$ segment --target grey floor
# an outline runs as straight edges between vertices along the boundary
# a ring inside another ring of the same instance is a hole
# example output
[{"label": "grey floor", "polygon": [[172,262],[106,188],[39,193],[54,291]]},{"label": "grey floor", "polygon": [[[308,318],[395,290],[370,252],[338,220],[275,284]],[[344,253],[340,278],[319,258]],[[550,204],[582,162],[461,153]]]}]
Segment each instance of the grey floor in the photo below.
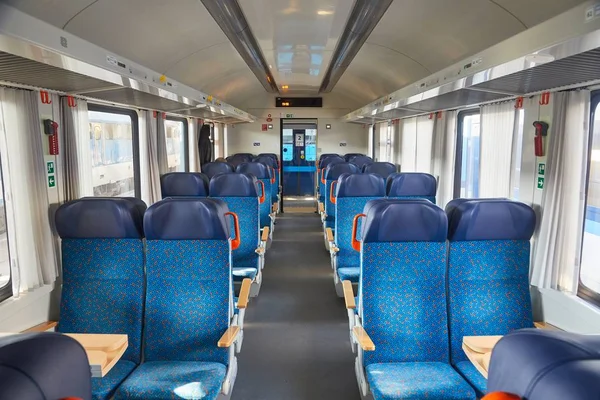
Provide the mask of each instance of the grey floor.
[{"label": "grey floor", "polygon": [[349,400],[360,399],[354,372],[354,357],[350,349],[347,320],[343,299],[336,297],[328,254],[324,249],[320,218],[315,214],[294,214],[284,213],[278,217],[273,243],[267,255],[260,295],[252,300],[247,311],[244,330],[245,334],[242,352],[238,355],[239,369],[232,396],[232,400]]}]

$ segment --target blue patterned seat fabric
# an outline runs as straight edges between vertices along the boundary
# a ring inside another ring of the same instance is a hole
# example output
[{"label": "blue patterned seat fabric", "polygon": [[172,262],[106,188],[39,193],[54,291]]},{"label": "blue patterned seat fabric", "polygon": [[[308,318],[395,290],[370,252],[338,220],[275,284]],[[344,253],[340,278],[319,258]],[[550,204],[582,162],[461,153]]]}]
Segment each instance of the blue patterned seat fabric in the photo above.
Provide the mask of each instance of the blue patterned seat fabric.
[{"label": "blue patterned seat fabric", "polygon": [[115,399],[148,399],[165,400],[179,397],[186,398],[177,393],[204,393],[204,399],[217,399],[228,363],[228,349],[216,347],[218,340],[228,328],[233,311],[233,301],[230,263],[229,224],[224,214],[229,210],[224,202],[216,199],[202,199],[182,198],[163,200],[150,207],[144,216],[144,229],[147,240],[147,277],[144,363],[130,375],[117,391]]},{"label": "blue patterned seat fabric", "polygon": [[434,176],[424,173],[393,173],[388,176],[386,183],[386,193],[387,197],[395,199],[407,199],[424,198],[435,204],[436,200],[437,182]]},{"label": "blue patterned seat fabric", "polygon": [[384,200],[371,200],[365,208],[367,216],[362,226],[362,267],[359,288],[359,311],[363,326],[375,344],[375,351],[364,352],[364,363],[371,390],[375,399],[475,399],[474,391],[449,364],[449,349],[447,323],[445,286],[447,218],[443,211],[426,200]]},{"label": "blue patterned seat fabric", "polygon": [[103,198],[85,198],[64,204],[57,210],[55,218],[57,231],[62,239],[62,259],[63,283],[58,331],[73,333],[88,333],[127,334],[129,343],[125,354],[105,378],[92,378],[92,397],[97,400],[110,398],[118,386],[140,362],[144,296],[144,273],[143,216],[145,205],[137,199]]},{"label": "blue patterned seat fabric", "polygon": [[276,178],[275,187],[278,194],[281,187],[280,177],[281,171],[279,160],[279,157],[274,153],[262,153],[258,155],[260,156],[259,157],[265,156],[270,157],[274,160],[275,164],[276,174]]},{"label": "blue patterned seat fabric", "polygon": [[364,165],[363,170],[364,173],[374,173],[380,175],[385,181],[389,176],[397,171],[396,165],[392,163],[386,162],[374,162],[369,164],[369,163]]},{"label": "blue patterned seat fabric", "polygon": [[204,197],[208,196],[208,186],[209,180],[207,176],[201,173],[187,172],[174,172],[172,173],[168,173],[161,176],[161,189],[163,198],[170,197]]},{"label": "blue patterned seat fabric", "polygon": [[534,230],[536,218],[533,209],[525,204],[509,200],[495,199],[476,200],[452,202],[448,205],[449,224],[448,302],[451,354],[451,361],[460,372],[468,379],[481,395],[485,387],[480,380],[474,381],[469,377],[476,376],[467,364],[461,364],[468,361],[462,349],[462,336],[487,335],[503,335],[517,329],[533,327],[533,319],[529,285],[530,240]]},{"label": "blue patterned seat fabric", "polygon": [[271,203],[273,204],[277,203],[278,199],[279,182],[278,181],[278,167],[276,159],[269,156],[258,156],[253,159],[253,162],[257,162],[265,164],[269,169],[270,175],[275,177],[275,182],[271,186]]},{"label": "blue patterned seat fabric", "polygon": [[215,175],[225,173],[234,173],[234,168],[231,164],[224,162],[210,162],[202,166],[202,172],[206,175],[209,180],[213,178]]},{"label": "blue patterned seat fabric", "polygon": [[329,164],[325,170],[324,175],[326,182],[324,189],[325,201],[324,199],[326,217],[325,222],[325,227],[329,227],[335,230],[335,204],[332,203],[330,197],[330,190],[332,182],[336,181],[343,173],[356,174],[361,172],[359,168],[355,165],[350,163],[332,163],[334,164]]},{"label": "blue patterned seat fabric", "polygon": [[349,161],[349,162],[357,166],[361,172],[365,166],[372,164],[374,162],[372,158],[368,156],[362,155],[358,155],[354,157],[352,157]]},{"label": "blue patterned seat fabric", "polygon": [[[253,174],[259,181],[263,182],[266,195],[265,197],[268,199],[270,193],[272,193],[271,173],[268,167],[262,163],[254,162],[250,162],[246,163],[242,163],[237,167],[236,172],[238,173]],[[271,227],[271,222],[270,215],[272,208],[272,204],[266,199],[260,206],[260,223],[261,229],[264,227]]]},{"label": "blue patterned seat fabric", "polygon": [[374,174],[351,174],[343,173],[338,179],[336,191],[335,218],[335,243],[339,250],[337,254],[337,272],[340,280],[349,280],[354,283],[358,281],[360,273],[360,253],[356,251],[352,248],[352,228],[354,216],[361,213],[368,201],[384,197],[385,195],[385,183],[382,177]]},{"label": "blue patterned seat fabric", "polygon": [[341,157],[338,155],[330,155],[328,156],[321,156],[324,157],[320,159],[319,164],[320,176],[318,177],[319,189],[319,201],[325,203],[325,186],[323,174],[324,174],[327,167],[331,164],[341,163],[345,162],[343,157]]},{"label": "blue patterned seat fabric", "polygon": [[258,273],[259,265],[259,256],[255,251],[260,243],[259,206],[257,183],[257,179],[254,175],[239,173],[241,174],[225,174],[216,176],[211,180],[209,188],[210,197],[222,200],[226,203],[230,211],[238,215],[240,230],[240,247],[232,252],[232,268],[234,280],[241,281],[245,278],[254,279]]}]

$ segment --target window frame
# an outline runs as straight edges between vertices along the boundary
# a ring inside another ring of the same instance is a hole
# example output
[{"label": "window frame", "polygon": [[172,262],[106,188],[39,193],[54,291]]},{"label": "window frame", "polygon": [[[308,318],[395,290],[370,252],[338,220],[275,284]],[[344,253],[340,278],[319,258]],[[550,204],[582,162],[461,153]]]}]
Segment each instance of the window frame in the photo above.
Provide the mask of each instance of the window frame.
[{"label": "window frame", "polygon": [[[588,156],[586,170],[584,205],[584,219],[581,228],[582,239],[579,251],[579,259],[581,264],[583,252],[583,243],[585,232],[585,215],[587,211],[589,187],[590,181],[592,146],[593,148],[594,123],[596,111],[600,104],[600,90],[591,92],[589,129],[588,136]],[[577,291],[577,296],[588,302],[600,307],[600,294],[585,286],[581,279],[581,273],[579,273]]]},{"label": "window frame", "polygon": [[[189,145],[189,127],[188,120],[185,118],[166,114],[164,121],[170,120],[169,121],[181,122],[183,125],[183,130],[182,134],[183,136],[182,140],[184,144],[183,158],[184,170],[183,172],[190,172],[190,159],[189,154],[190,150]],[[164,131],[166,132],[166,126]],[[166,134],[165,135],[165,141],[166,139]]]},{"label": "window frame", "polygon": [[[5,286],[0,288],[0,304],[14,295],[13,289],[12,272],[12,260],[10,246],[10,238],[8,234],[7,211],[7,203],[4,199],[4,214],[7,236],[6,234],[8,256],[9,266],[9,280]],[[6,189],[4,185],[4,172],[1,167],[1,162],[0,165],[0,177],[2,188],[2,192],[6,198]],[[2,155],[0,155],[1,160]]]},{"label": "window frame", "polygon": [[135,110],[110,106],[93,103],[88,103],[88,111],[118,114],[128,116],[131,118],[132,134],[132,143],[134,174],[134,190],[136,198],[141,199],[141,180],[140,157],[139,123],[139,118],[138,114]]},{"label": "window frame", "polygon": [[[466,117],[478,114],[480,115],[481,111],[479,107],[462,110],[457,115],[457,126],[455,152],[454,179],[454,183],[453,198],[455,199],[460,198],[461,188],[462,165],[463,153],[462,155],[463,141],[463,131],[464,121]],[[481,140],[480,145],[481,147]]]}]

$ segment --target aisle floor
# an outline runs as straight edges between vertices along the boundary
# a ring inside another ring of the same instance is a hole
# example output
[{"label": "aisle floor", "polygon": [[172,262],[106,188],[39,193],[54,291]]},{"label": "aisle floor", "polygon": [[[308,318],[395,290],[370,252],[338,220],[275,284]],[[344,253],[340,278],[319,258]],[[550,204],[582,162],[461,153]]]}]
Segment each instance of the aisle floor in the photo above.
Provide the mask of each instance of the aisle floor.
[{"label": "aisle floor", "polygon": [[266,258],[266,264],[263,274],[263,283],[259,297],[252,299],[245,318],[243,351],[238,355],[239,369],[232,396],[232,400],[349,400],[360,399],[354,372],[354,357],[350,348],[347,319],[343,299],[336,297],[328,254],[325,250],[319,217],[315,214],[295,214],[285,213],[278,217],[274,240]]}]

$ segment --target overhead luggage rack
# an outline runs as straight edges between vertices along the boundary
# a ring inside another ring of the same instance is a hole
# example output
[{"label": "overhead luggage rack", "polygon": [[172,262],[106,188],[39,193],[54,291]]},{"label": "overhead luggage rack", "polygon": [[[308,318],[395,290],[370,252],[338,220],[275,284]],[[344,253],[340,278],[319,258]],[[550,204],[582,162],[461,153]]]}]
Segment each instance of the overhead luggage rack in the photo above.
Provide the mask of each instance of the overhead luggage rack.
[{"label": "overhead luggage rack", "polygon": [[251,122],[255,120],[254,116],[223,102],[208,94],[201,92],[133,62],[4,4],[0,5],[0,84],[50,90],[69,95],[98,100],[104,102],[155,110],[211,120],[226,123]]}]

